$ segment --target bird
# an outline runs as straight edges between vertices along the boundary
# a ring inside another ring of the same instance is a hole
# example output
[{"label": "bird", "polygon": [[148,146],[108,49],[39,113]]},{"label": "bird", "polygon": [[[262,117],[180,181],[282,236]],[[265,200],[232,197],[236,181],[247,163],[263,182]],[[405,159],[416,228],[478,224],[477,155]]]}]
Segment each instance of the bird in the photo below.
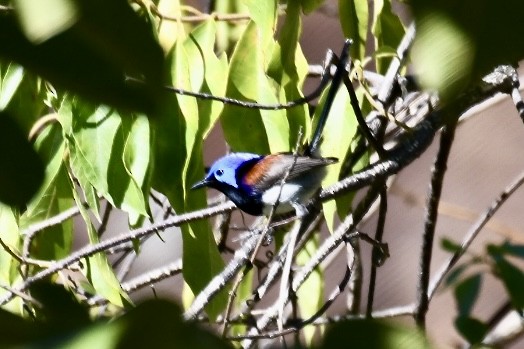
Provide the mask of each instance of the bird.
[{"label": "bird", "polygon": [[[278,153],[266,155],[261,155],[244,152],[233,152],[216,160],[202,180],[194,184],[191,189],[196,189],[204,187],[210,187],[220,191],[233,201],[237,207],[248,214],[256,216],[269,215],[273,207],[278,203],[276,213],[283,213],[295,210],[298,216],[304,215],[307,211],[304,205],[320,187],[321,182],[326,174],[326,166],[336,163],[338,159],[331,157],[316,157],[286,153]],[[282,181],[289,170],[289,174],[283,185]]]},{"label": "bird", "polygon": [[304,204],[311,198],[320,187],[321,183],[327,172],[326,167],[337,162],[338,158],[330,157],[322,157],[318,155],[323,131],[334,99],[342,80],[343,74],[347,74],[346,68],[349,57],[349,51],[352,41],[346,38],[336,69],[332,82],[310,143],[306,147],[303,155],[289,153],[278,153],[266,155],[261,155],[244,152],[234,152],[224,156],[215,161],[203,179],[193,185],[191,189],[210,187],[218,190],[225,194],[237,207],[248,214],[256,216],[269,215],[273,208],[277,207],[277,213],[286,213],[294,209],[298,217],[304,216],[307,212]]}]

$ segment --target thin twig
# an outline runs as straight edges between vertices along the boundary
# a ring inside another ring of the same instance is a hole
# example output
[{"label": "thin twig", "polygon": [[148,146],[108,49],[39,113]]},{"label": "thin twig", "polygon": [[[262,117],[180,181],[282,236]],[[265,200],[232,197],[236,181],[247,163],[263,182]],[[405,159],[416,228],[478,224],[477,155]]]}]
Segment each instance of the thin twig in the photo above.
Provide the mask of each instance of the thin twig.
[{"label": "thin twig", "polygon": [[415,316],[415,320],[417,324],[421,329],[425,329],[425,324],[426,314],[429,306],[428,289],[430,274],[430,266],[432,258],[433,244],[438,214],[438,207],[440,200],[443,184],[444,177],[447,167],[447,163],[454,137],[458,116],[451,119],[449,124],[445,126],[442,132],[440,141],[439,150],[434,164],[428,196],[425,217],[425,226],[422,241],[418,287],[418,291],[417,310]]},{"label": "thin twig", "polygon": [[[277,110],[288,109],[305,104],[319,97],[332,76],[329,73],[329,64],[326,69],[326,73],[322,75],[322,79],[316,89],[308,95],[289,102],[278,104],[263,104],[255,102],[250,102],[227,97],[220,97],[207,93],[195,92],[186,90],[172,86],[164,85],[163,88],[168,91],[181,95],[191,96],[205,100],[211,100],[220,102],[224,104],[235,105],[241,107],[262,110]],[[126,77],[127,81],[139,84],[144,84],[145,82],[139,79],[132,77]]]},{"label": "thin twig", "polygon": [[6,285],[0,284],[0,288],[12,293],[19,297],[25,301],[33,304],[41,308],[43,306],[40,302],[29,295],[12,288]]},{"label": "thin twig", "polygon": [[237,290],[240,284],[243,279],[251,269],[257,255],[269,231],[271,222],[275,214],[279,204],[283,188],[288,178],[296,163],[296,160],[302,139],[303,134],[300,128],[297,139],[297,143],[295,147],[294,158],[292,163],[286,171],[280,183],[279,191],[274,204],[271,208],[265,227],[260,236],[256,246],[252,253],[246,268],[242,274],[238,274],[233,285],[226,308],[225,315],[226,322],[225,320],[221,335],[225,336],[227,329],[227,319],[229,319],[233,301]]},{"label": "thin twig", "polygon": [[392,60],[390,64],[383,83],[379,92],[377,99],[385,106],[389,104],[392,96],[392,92],[397,82],[397,76],[400,69],[406,60],[408,51],[414,39],[416,30],[415,29],[415,25],[413,22],[408,28],[404,36],[397,49],[397,56]]},{"label": "thin twig", "polygon": [[243,21],[247,21],[251,19],[250,14],[234,13],[215,13],[207,14],[203,13],[199,15],[187,16],[172,16],[166,15],[161,13],[156,6],[151,6],[152,13],[153,13],[163,20],[172,21],[178,21],[184,23],[197,23],[209,20],[220,21],[232,22]]},{"label": "thin twig", "polygon": [[[375,246],[372,250],[372,261],[371,266],[369,286],[368,293],[368,299],[367,303],[366,312],[367,316],[371,316],[373,310],[373,306],[375,289],[376,282],[377,268],[380,265],[379,260],[379,250]],[[380,192],[380,204],[378,214],[378,218],[376,230],[375,235],[375,240],[381,242],[383,237],[384,230],[387,210],[387,193],[385,184]]]},{"label": "thin twig", "polygon": [[[249,311],[266,295],[269,290],[275,283],[282,270],[287,253],[287,242],[285,242],[277,254],[273,259],[264,278],[259,283],[249,299],[245,301],[239,316],[244,317],[248,316]],[[318,227],[323,217],[319,212],[315,212],[315,216],[313,220],[297,245],[296,250],[300,250],[305,244],[311,235]]]},{"label": "thin twig", "polygon": [[101,237],[106,230],[113,207],[110,203],[106,201],[106,205],[104,211],[101,221],[101,223],[97,230],[97,231],[99,238]]},{"label": "thin twig", "polygon": [[[339,88],[342,81],[343,77],[347,75],[347,70],[346,66],[349,58],[349,49],[353,41],[346,39],[336,66],[335,74],[333,76],[329,90],[322,110],[314,133],[305,155],[313,155],[317,152],[326,122],[332,105]],[[335,55],[331,53],[330,61],[334,59]],[[329,63],[325,68],[329,70]],[[324,74],[325,77],[328,74]]]},{"label": "thin twig", "polygon": [[[61,224],[67,220],[73,218],[79,214],[79,208],[76,206],[74,206],[52,217],[31,225],[26,229],[22,233],[25,237],[22,248],[22,255],[24,258],[29,257],[31,244],[37,233],[41,232],[47,228]],[[84,207],[88,207],[88,203],[83,203]]]},{"label": "thin twig", "polygon": [[[359,238],[358,239],[358,234],[352,234],[343,238],[346,243],[347,266],[352,265],[352,271],[349,283],[349,290],[347,298],[347,309],[348,313],[354,315],[359,313],[362,297],[363,272],[362,267],[362,257]],[[350,258],[350,252],[352,252],[352,258]]]},{"label": "thin twig", "polygon": [[515,180],[508,185],[492,203],[488,209],[482,214],[469,230],[464,238],[459,250],[454,253],[435,275],[430,284],[428,294],[428,298],[431,299],[434,295],[437,289],[451,269],[453,268],[461,257],[470,246],[473,241],[482,229],[489,221],[499,209],[514,192],[524,184],[524,172],[522,172]]},{"label": "thin twig", "polygon": [[[353,233],[356,226],[376,199],[378,191],[372,186],[364,198],[359,204],[352,215],[349,215],[344,221],[326,241],[319,248],[313,257],[296,273],[291,286],[292,290],[296,292],[317,266],[346,238],[346,235]],[[248,335],[253,335],[260,331],[264,331],[277,315],[280,308],[280,303],[276,302],[275,304],[266,310],[261,318],[257,322],[256,327],[248,332]],[[245,348],[251,347],[254,343],[248,339],[241,344]]]},{"label": "thin twig", "polygon": [[[150,235],[187,222],[198,219],[202,219],[236,208],[232,201],[227,203],[197,211],[179,215],[163,222],[150,227],[146,227],[130,231],[109,239],[103,241],[95,245],[88,245],[73,253],[61,260],[54,262],[52,266],[29,277],[23,282],[12,288],[21,292],[35,282],[43,279],[78,262],[82,259],[135,239]],[[11,300],[14,296],[13,293],[0,298],[0,306]]]}]

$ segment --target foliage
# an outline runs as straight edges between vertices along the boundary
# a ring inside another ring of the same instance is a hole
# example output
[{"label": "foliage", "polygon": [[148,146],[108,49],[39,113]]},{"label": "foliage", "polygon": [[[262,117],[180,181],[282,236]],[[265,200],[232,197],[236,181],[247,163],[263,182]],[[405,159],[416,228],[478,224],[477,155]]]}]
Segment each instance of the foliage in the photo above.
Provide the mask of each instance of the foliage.
[{"label": "foliage", "polygon": [[[229,149],[263,154],[295,150],[310,140],[323,108],[331,108],[320,151],[321,155],[338,157],[341,162],[331,167],[323,183],[324,188],[369,168],[372,155],[387,160],[363,132],[357,120],[359,112],[389,115],[395,100],[379,100],[377,89],[365,75],[371,72],[382,78],[397,57],[397,49],[410,28],[394,10],[402,5],[392,0],[368,1],[340,0],[337,5],[341,31],[352,40],[350,72],[345,82],[356,86],[356,102],[342,86],[331,101],[326,87],[317,99],[304,96],[303,88],[315,62],[308,62],[300,46],[303,18],[327,5],[319,0],[262,1],[254,0],[216,0],[211,16],[177,0],[43,0],[0,0],[0,133],[0,209],[0,300],[5,309],[0,310],[1,346],[75,348],[115,348],[135,346],[198,348],[229,348],[231,343],[182,320],[182,310],[168,301],[152,300],[136,306],[115,271],[108,250],[114,247],[128,248],[125,253],[140,253],[141,238],[178,224],[183,238],[183,280],[196,297],[216,281],[217,275],[233,266],[224,262],[222,245],[218,243],[205,212],[191,217],[182,215],[207,207],[206,194],[189,188],[204,175],[204,144],[213,128],[221,128]],[[409,2],[418,29],[412,52],[412,62],[423,88],[438,91],[443,107],[455,105],[461,93],[477,85],[479,78],[499,64],[514,63],[524,56],[522,28],[516,15],[524,12],[524,3],[508,0],[505,7],[489,1],[414,1]],[[490,327],[472,314],[485,275],[465,273],[482,261],[502,283],[513,308],[523,309],[524,273],[510,258],[522,258],[522,246],[507,243],[488,246],[483,256],[473,256],[448,275],[448,286],[454,287],[458,312],[456,328],[468,343],[481,343]],[[333,348],[350,342],[355,347],[369,347],[368,338],[374,339],[374,348],[417,348],[430,346],[422,331],[387,322],[349,320],[329,328],[316,347]],[[354,191],[335,192],[336,200],[323,201],[323,218],[334,237],[342,227],[339,240],[355,246],[348,234],[353,232],[371,203],[354,199]],[[297,294],[297,310],[303,318],[315,317],[325,298],[325,271],[318,262]],[[114,243],[100,238],[106,223],[102,203],[126,213],[130,231]],[[227,310],[229,283],[221,280],[222,285],[204,303],[206,316],[212,322]],[[176,216],[146,228],[151,216],[151,194],[166,196]],[[247,264],[235,305],[250,307],[256,280]],[[319,240],[311,238],[297,256],[297,264],[306,269],[321,249]],[[73,251],[73,236],[78,233],[71,217],[78,213],[90,243],[79,251]],[[234,332],[248,335],[252,319],[240,318]],[[314,344],[315,328],[310,326],[304,331],[308,348]],[[462,252],[460,246],[446,239],[442,246],[452,253]],[[78,279],[55,276],[65,271],[78,272]],[[384,175],[366,184],[384,188]],[[409,134],[393,139],[399,150]],[[375,246],[387,258],[387,249],[378,241]],[[52,220],[68,212],[75,212],[58,221]],[[310,323],[288,327],[300,330]],[[400,73],[405,74],[406,62],[402,62]],[[376,131],[378,141],[386,141]]]}]

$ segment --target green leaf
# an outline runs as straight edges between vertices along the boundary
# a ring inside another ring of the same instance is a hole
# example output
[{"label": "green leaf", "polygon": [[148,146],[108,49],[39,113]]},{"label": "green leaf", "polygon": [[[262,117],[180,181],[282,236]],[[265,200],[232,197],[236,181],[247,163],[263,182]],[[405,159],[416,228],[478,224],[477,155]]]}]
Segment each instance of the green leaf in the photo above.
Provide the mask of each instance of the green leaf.
[{"label": "green leaf", "polygon": [[44,178],[44,168],[42,161],[18,126],[11,118],[11,116],[4,112],[0,112],[0,162],[2,165],[2,171],[0,171],[0,201],[8,205],[18,207],[24,207],[37,191],[41,184]]},{"label": "green leaf", "polygon": [[16,8],[18,17],[25,34],[29,40],[36,44],[41,43],[71,27],[79,18],[79,9],[75,1],[69,0],[43,0],[36,2],[29,0],[13,0],[13,4]]},{"label": "green leaf", "polygon": [[[181,348],[204,349],[212,348],[217,349],[223,349],[232,348],[230,345],[210,332],[200,328],[193,323],[186,323],[182,321],[182,316],[179,307],[172,303],[161,300],[146,301],[115,322],[124,325],[125,330],[122,334],[118,343],[117,348]],[[148,334],[146,337],[144,333]]]},{"label": "green leaf", "polygon": [[[391,4],[391,0],[375,0],[374,2],[372,32],[375,38],[375,50],[379,50],[384,46],[397,48],[404,35],[405,30],[398,16],[392,11]],[[389,65],[390,58],[386,59],[377,57],[376,62],[378,72],[384,75]]]},{"label": "green leaf", "polygon": [[22,79],[14,92],[7,105],[5,111],[12,116],[12,117],[22,129],[25,134],[28,134],[38,120],[48,113],[49,108],[45,103],[46,89],[42,79],[22,68],[23,72]]},{"label": "green leaf", "polygon": [[328,330],[323,343],[320,347],[322,349],[338,349],[347,348],[349,342],[352,349],[365,349],[369,348],[380,349],[411,349],[430,348],[429,343],[421,332],[414,329],[410,329],[388,322],[373,320],[358,320],[337,323]]},{"label": "green leaf", "polygon": [[[211,120],[217,117],[220,108],[215,104],[199,107],[193,96],[165,95],[166,103],[153,124],[154,132],[154,161],[153,186],[166,195],[176,212],[184,212],[200,209],[207,205],[205,191],[188,191],[192,184],[201,178],[204,171],[202,157],[202,134],[209,131]],[[195,294],[201,291],[208,283],[223,267],[223,262],[218,252],[209,222],[205,221],[197,221],[182,227],[184,275],[185,279]],[[190,90],[198,87],[202,84],[219,92],[225,83],[206,81],[214,76],[211,72],[193,72],[191,71],[207,69],[206,65],[198,64],[199,61],[207,63],[212,51],[213,41],[209,36],[213,29],[209,26],[200,28],[183,43],[177,42],[167,57],[171,65],[170,83],[178,87]],[[206,309],[211,318],[217,316],[226,305],[228,295],[224,294],[219,295]],[[210,60],[211,67],[221,66],[225,63],[217,63],[215,55],[215,60]],[[209,113],[201,119],[200,110]],[[202,57],[202,51],[207,53]],[[193,83],[191,79],[198,80]]]},{"label": "green leaf", "polygon": [[[185,42],[184,45],[190,57],[198,62],[202,62],[203,70],[197,69],[191,69],[191,73],[193,74],[202,72],[202,80],[200,88],[201,92],[209,93],[218,96],[225,96],[227,86],[228,66],[227,59],[224,54],[220,59],[215,55],[214,50],[216,31],[216,26],[214,21],[206,21],[201,25],[194,29],[190,34],[190,39]],[[199,124],[198,128],[202,138],[205,139],[216,122],[225,105],[221,102],[208,100],[201,100],[198,102]],[[198,51],[190,55],[189,50]],[[195,85],[194,81],[192,76],[192,85]]]},{"label": "green leaf", "polygon": [[[225,21],[216,21],[217,31],[217,52],[231,52],[231,48],[238,40],[247,26],[247,21],[240,22],[232,24]],[[248,14],[248,10],[245,4],[244,0],[216,0],[213,2],[214,6],[214,11],[218,13],[225,13]]]},{"label": "green leaf", "polygon": [[[245,108],[226,104],[221,116],[221,124],[227,141],[234,151],[247,151],[260,154],[272,153],[289,150],[289,124],[285,117],[285,112],[281,110],[273,111]],[[254,22],[250,22],[236,47],[231,59],[227,92],[229,97],[247,101],[252,101],[267,104],[277,104],[278,100],[276,97],[265,73],[264,53],[261,46],[259,30]],[[252,142],[254,138],[258,142]]]},{"label": "green leaf", "polygon": [[[153,300],[144,302],[113,321],[100,320],[94,323],[89,323],[85,313],[69,295],[56,287],[46,286],[35,288],[39,299],[43,300],[47,309],[51,311],[52,322],[30,321],[0,309],[0,345],[4,348],[38,348],[75,349],[95,348],[100,349],[131,348],[157,348],[228,349],[232,348],[227,342],[206,330],[199,327],[195,324],[183,322],[181,312],[178,306],[165,300]],[[73,320],[68,323],[69,316],[73,316]]]},{"label": "green leaf", "polygon": [[62,342],[54,347],[57,349],[83,349],[87,348],[108,349],[112,349],[117,348],[118,340],[124,335],[125,327],[122,322],[115,322],[111,323],[97,323],[83,329],[74,334],[64,338],[64,336],[57,336]]},{"label": "green leaf", "polygon": [[479,274],[475,274],[461,281],[455,288],[454,294],[455,296],[456,305],[459,311],[459,315],[464,316],[469,316],[474,305],[478,297],[480,291],[482,280],[482,276]]},{"label": "green leaf", "polygon": [[[27,0],[18,0],[22,6],[14,12],[23,18],[24,31],[31,34],[34,40],[48,39],[37,45],[26,37],[20,28],[13,12],[3,16],[0,22],[0,56],[16,62],[41,76],[55,85],[80,94],[94,101],[106,103],[121,107],[150,111],[156,107],[163,66],[163,54],[148,25],[139,18],[126,0],[116,0],[108,2],[101,0],[77,0],[68,2],[71,6],[65,5],[65,0],[46,0],[46,4],[53,6],[41,12]],[[146,80],[144,84],[130,84],[125,81],[126,74]],[[56,23],[51,19],[62,16],[63,12],[68,14],[63,23]],[[77,8],[79,15],[75,17],[73,8]],[[50,22],[55,23],[43,30]]]},{"label": "green leaf", "polygon": [[458,266],[457,266],[451,270],[448,274],[445,282],[446,286],[450,286],[456,283],[462,275],[467,269],[470,265],[468,264],[462,264]]},{"label": "green leaf", "polygon": [[524,292],[521,291],[524,289],[524,272],[516,266],[505,259],[496,246],[490,245],[488,248],[488,252],[493,259],[495,263],[493,267],[493,271],[496,277],[500,279],[504,285],[513,305],[517,309],[524,309]]},{"label": "green leaf", "polygon": [[417,37],[413,48],[412,57],[416,70],[425,86],[434,89],[438,89],[441,94],[447,98],[452,98],[457,95],[459,90],[469,83],[484,75],[496,65],[516,62],[524,58],[524,44],[522,40],[522,27],[520,23],[520,16],[524,11],[524,2],[517,0],[511,0],[505,1],[503,6],[496,2],[488,0],[438,1],[413,0],[411,4],[417,28]]},{"label": "green leaf", "polygon": [[[46,164],[44,182],[35,196],[27,205],[27,209],[22,216],[20,224],[24,228],[52,217],[74,206],[72,190],[63,161],[65,150],[65,143],[59,123],[53,123],[42,131],[35,142],[35,147]],[[68,255],[71,251],[73,236],[73,224],[71,219],[58,224],[50,226],[35,236],[31,247],[32,257],[51,260],[57,260]]]},{"label": "green leaf", "polygon": [[272,46],[273,40],[273,36],[276,28],[277,10],[278,0],[272,0],[260,1],[258,0],[243,0],[250,13],[252,20],[256,23],[258,30],[258,35],[260,36],[259,45],[261,45],[262,54],[265,63],[269,62],[271,51],[268,49]]},{"label": "green leaf", "polygon": [[446,251],[452,253],[453,253],[457,252],[461,250],[461,246],[455,242],[448,238],[445,237],[441,239],[441,248]]},{"label": "green leaf", "polygon": [[478,344],[483,340],[489,329],[487,325],[479,320],[468,316],[460,316],[455,319],[455,326],[464,338],[471,344]]},{"label": "green leaf", "polygon": [[[300,288],[297,293],[297,299],[300,311],[300,316],[304,319],[308,319],[315,314],[323,303],[324,299],[324,271],[319,268],[316,268]],[[296,258],[297,265],[302,266],[306,264],[315,253],[319,246],[317,237],[308,241],[305,246],[301,249]],[[306,342],[309,348],[312,344],[314,335],[317,329],[311,326],[309,326],[303,329]],[[318,237],[318,234],[314,236]]]},{"label": "green leaf", "polygon": [[349,0],[339,0],[338,4],[339,8],[339,15],[342,28],[345,37],[353,40],[350,50],[351,57],[354,59],[363,60],[365,55],[368,30],[369,14],[369,5],[367,1]]},{"label": "green leaf", "polygon": [[[59,111],[61,122],[67,135],[72,169],[82,185],[89,191],[91,185],[114,206],[122,209],[129,213],[134,222],[139,215],[148,216],[147,199],[148,192],[142,192],[149,189],[144,185],[149,162],[149,130],[147,122],[140,116],[131,116],[121,117],[117,111],[105,106],[94,107],[77,99],[67,99]],[[71,123],[70,130],[66,127]]]},{"label": "green leaf", "polygon": [[423,86],[438,91],[441,98],[445,100],[455,96],[469,83],[475,58],[474,44],[467,33],[461,28],[449,17],[441,13],[432,13],[421,18],[417,24],[417,35],[411,53],[415,69]]},{"label": "green leaf", "polygon": [[0,111],[5,109],[10,102],[21,83],[23,78],[24,72],[23,68],[15,63],[10,62],[6,63],[0,64]]},{"label": "green leaf", "polygon": [[507,254],[513,256],[521,258],[524,258],[524,245],[518,244],[514,244],[508,241],[505,241],[501,246],[500,244],[500,249],[501,253]]},{"label": "green leaf", "polygon": [[[354,112],[351,106],[349,96],[344,86],[341,86],[336,95],[330,110],[324,130],[323,139],[320,148],[321,155],[324,157],[335,157],[339,159],[339,162],[328,167],[328,172],[321,185],[325,187],[337,181],[345,158],[350,150],[351,143],[356,134],[358,127]],[[346,216],[349,205],[342,198],[341,201],[328,201],[323,203],[324,214],[329,231],[333,231],[333,226],[336,212],[338,207],[342,208],[338,212],[341,217]],[[326,89],[322,95],[318,106],[315,111],[314,118],[314,122],[317,121],[324,107],[328,89]],[[357,97],[362,98],[362,94],[360,91]],[[346,198],[352,198],[352,194]]]},{"label": "green leaf", "polygon": [[[4,243],[13,250],[18,252],[21,250],[22,242],[21,236],[18,225],[18,213],[12,208],[4,204],[0,203],[0,237]],[[0,284],[8,286],[12,286],[17,281],[22,281],[21,278],[19,271],[18,273],[19,264],[4,248],[0,248]],[[10,292],[6,289],[2,288],[0,291],[0,298],[6,295]],[[20,308],[17,309],[13,308],[13,304],[9,303],[9,310],[18,312]],[[21,306],[20,302],[16,302],[17,307]]]},{"label": "green leaf", "polygon": [[[123,290],[115,274],[108,261],[106,254],[102,253],[98,253],[86,258],[85,275],[95,290],[97,294],[103,297],[113,304],[120,307],[127,306],[132,303],[128,296]],[[91,221],[88,211],[84,207],[76,190],[73,190],[74,198],[81,215],[86,225],[90,244],[95,244],[99,242],[98,234]],[[72,185],[74,179],[70,179]]]},{"label": "green leaf", "polygon": [[[149,166],[151,153],[150,140],[150,128],[149,121],[145,115],[137,115],[134,118],[130,117],[123,118],[124,124],[132,124],[126,127],[128,135],[124,146],[123,155],[123,159],[124,167],[130,179],[134,184],[133,186],[140,190],[140,194],[137,193],[138,197],[137,204],[140,209],[145,208],[148,212],[148,197],[150,189],[150,175]],[[130,226],[137,226],[140,220],[145,216],[138,210],[128,210]],[[134,202],[130,202],[130,205],[134,205]]]},{"label": "green leaf", "polygon": [[[267,75],[273,80],[278,96],[279,102],[283,104],[289,101],[296,100],[303,97],[302,90],[303,85],[308,72],[308,64],[304,56],[299,43],[299,38],[302,24],[299,3],[294,1],[287,4],[285,20],[281,28],[277,43],[275,43],[272,58],[268,68]],[[310,131],[310,123],[309,112],[307,104],[305,104],[284,110],[289,124],[289,148],[293,150],[297,143],[297,139],[300,129],[305,137],[301,140],[308,139]]]}]

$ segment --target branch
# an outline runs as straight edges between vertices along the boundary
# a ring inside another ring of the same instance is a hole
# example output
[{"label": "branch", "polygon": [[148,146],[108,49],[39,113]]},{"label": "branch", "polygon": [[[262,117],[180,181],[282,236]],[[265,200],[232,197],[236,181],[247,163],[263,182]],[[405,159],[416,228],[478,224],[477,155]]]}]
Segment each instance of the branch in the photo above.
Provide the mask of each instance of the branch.
[{"label": "branch", "polygon": [[436,274],[430,284],[428,292],[428,298],[431,299],[434,295],[437,289],[451,269],[455,266],[458,261],[469,247],[482,229],[499,209],[514,192],[524,184],[524,172],[522,172],[510,185],[509,184],[492,203],[488,209],[484,212],[468,231],[463,241],[459,250],[454,253]]},{"label": "branch", "polygon": [[[315,90],[308,95],[282,104],[263,104],[256,102],[250,102],[227,97],[220,97],[207,93],[195,92],[186,90],[172,86],[166,85],[163,86],[164,89],[170,92],[181,95],[189,96],[205,100],[211,100],[220,102],[224,104],[235,105],[241,107],[262,110],[277,110],[288,109],[305,104],[318,98],[331,79],[330,69],[331,65],[331,57],[328,53],[327,58],[329,59],[326,63],[324,73],[319,84]],[[139,79],[132,77],[125,77],[128,82],[139,84],[145,84],[145,82]]]},{"label": "branch", "polygon": [[[161,223],[148,227],[138,229],[125,233],[119,235],[113,238],[105,240],[95,245],[87,245],[63,259],[54,263],[50,268],[43,270],[28,278],[23,282],[12,288],[17,291],[22,291],[26,289],[32,284],[49,276],[78,262],[82,259],[111,248],[126,242],[163,231],[167,229],[193,220],[205,218],[234,209],[235,205],[231,202],[226,203],[205,209],[176,216]],[[4,305],[14,297],[13,292],[0,299],[0,305]]]},{"label": "branch", "polygon": [[433,243],[438,214],[438,207],[442,191],[444,176],[447,169],[447,163],[454,138],[458,117],[451,119],[450,124],[445,126],[442,132],[439,149],[432,172],[430,188],[428,195],[424,231],[421,250],[418,288],[418,298],[415,319],[417,324],[421,329],[425,329],[425,319],[429,304],[428,292],[427,294],[430,275],[430,266],[432,258]]},{"label": "branch", "polygon": [[[372,205],[378,195],[378,190],[374,187],[371,188],[365,197],[359,204],[352,215],[349,215],[344,221],[326,241],[319,248],[313,257],[296,273],[291,286],[292,291],[296,293],[300,287],[318,265],[334,250],[346,239],[352,236],[357,224],[361,220]],[[256,335],[260,331],[264,331],[277,316],[281,305],[278,301],[268,308],[257,322],[255,328],[248,331],[248,335]],[[246,340],[242,342],[242,348],[250,348],[254,343],[250,340]]]}]

